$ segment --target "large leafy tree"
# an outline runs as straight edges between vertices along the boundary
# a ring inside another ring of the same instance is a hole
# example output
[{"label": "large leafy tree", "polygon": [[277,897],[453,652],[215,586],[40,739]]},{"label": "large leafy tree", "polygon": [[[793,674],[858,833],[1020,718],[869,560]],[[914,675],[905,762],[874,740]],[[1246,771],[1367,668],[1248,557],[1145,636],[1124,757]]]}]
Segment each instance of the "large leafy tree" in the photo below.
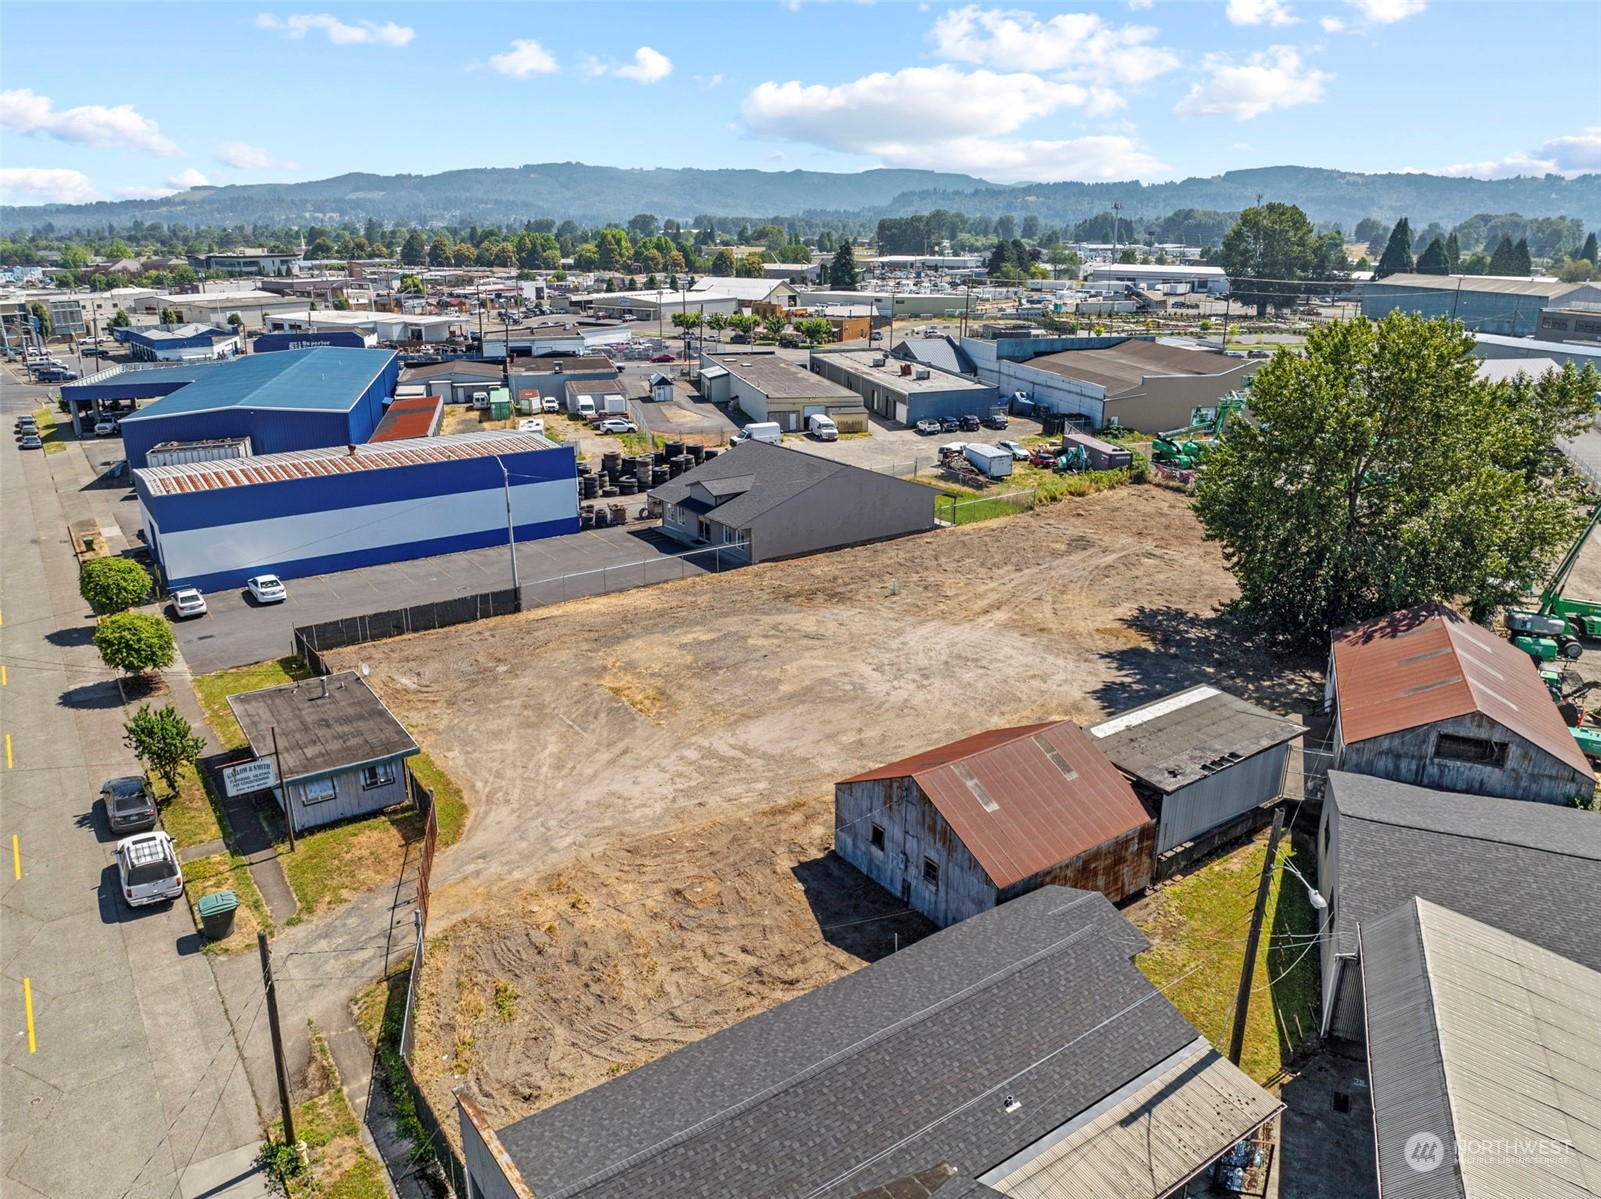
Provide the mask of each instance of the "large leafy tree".
[{"label": "large leafy tree", "polygon": [[1295,648],[1316,649],[1335,627],[1433,599],[1460,603],[1478,619],[1519,598],[1526,582],[1540,579],[1576,533],[1580,518],[1556,442],[1589,424],[1600,379],[1593,369],[1550,372],[1539,379],[1492,382],[1477,378],[1472,339],[1457,323],[1395,312],[1376,323],[1352,322],[1312,330],[1303,356],[1280,354],[1264,365],[1252,382],[1249,421],[1237,422],[1210,456],[1198,487],[1196,509],[1209,538],[1219,542],[1240,589],[1236,612],[1247,623]]},{"label": "large leafy tree", "polygon": [[1412,248],[1412,237],[1408,218],[1404,216],[1397,220],[1375,270],[1375,277],[1381,279],[1393,274],[1410,272],[1415,268]]},{"label": "large leafy tree", "polygon": [[1318,253],[1313,227],[1299,207],[1276,202],[1246,209],[1223,240],[1221,262],[1235,298],[1257,307],[1258,317],[1265,316],[1269,307],[1287,308],[1300,296]]},{"label": "large leafy tree", "polygon": [[421,266],[426,264],[427,256],[427,244],[421,232],[413,229],[405,239],[400,250],[401,261],[404,265],[415,266]]},{"label": "large leafy tree", "polygon": [[151,574],[139,563],[126,557],[105,557],[87,561],[80,572],[80,594],[97,615],[107,615],[128,610],[149,600],[153,584]]},{"label": "large leafy tree", "polygon": [[141,612],[127,611],[100,620],[92,640],[106,665],[130,674],[138,674],[172,665],[175,653],[175,642],[171,627],[161,618]]}]

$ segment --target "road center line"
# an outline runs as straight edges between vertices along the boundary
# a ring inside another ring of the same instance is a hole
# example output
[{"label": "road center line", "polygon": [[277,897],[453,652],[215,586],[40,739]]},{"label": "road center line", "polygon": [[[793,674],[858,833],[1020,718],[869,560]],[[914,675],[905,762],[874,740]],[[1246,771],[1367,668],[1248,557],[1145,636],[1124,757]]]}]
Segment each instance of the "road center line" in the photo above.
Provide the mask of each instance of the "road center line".
[{"label": "road center line", "polygon": [[13,834],[13,840],[14,877],[19,881],[22,877],[22,870],[20,850],[20,838],[18,834]]},{"label": "road center line", "polygon": [[11,735],[7,733],[4,738],[5,752],[5,762],[7,770],[13,768],[13,756]]},{"label": "road center line", "polygon": [[36,1053],[35,1023],[31,997],[31,980],[25,976],[23,982],[29,1054]]}]

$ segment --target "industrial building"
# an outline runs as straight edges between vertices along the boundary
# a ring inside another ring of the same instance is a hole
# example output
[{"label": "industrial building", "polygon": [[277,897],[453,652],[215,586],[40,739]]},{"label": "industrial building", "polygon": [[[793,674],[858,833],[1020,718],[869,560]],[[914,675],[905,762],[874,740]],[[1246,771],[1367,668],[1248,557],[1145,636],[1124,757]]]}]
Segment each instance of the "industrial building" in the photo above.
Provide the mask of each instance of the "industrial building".
[{"label": "industrial building", "polygon": [[906,338],[897,343],[890,352],[891,356],[900,361],[909,361],[954,375],[977,378],[979,370],[971,357],[958,341],[948,336]]},{"label": "industrial building", "polygon": [[370,439],[368,444],[437,436],[441,425],[445,400],[441,395],[429,395],[398,398],[390,404]]},{"label": "industrial building", "polygon": [[1329,772],[1318,840],[1318,888],[1326,903],[1327,934],[1320,943],[1323,1011],[1321,1033],[1356,1041],[1363,1040],[1362,929],[1416,895],[1601,971],[1601,824],[1592,813],[1507,799],[1448,793],[1335,770]]},{"label": "industrial building", "polygon": [[906,426],[927,418],[985,416],[998,404],[995,389],[979,381],[890,357],[879,350],[813,351],[809,357],[812,372],[855,393],[872,413]]},{"label": "industrial building", "polygon": [[1582,307],[1550,307],[1541,312],[1534,336],[1538,339],[1559,342],[1576,342],[1601,347],[1601,301]]},{"label": "industrial building", "polygon": [[753,1016],[500,1129],[494,1129],[464,1089],[457,1091],[463,1154],[472,1192],[487,1199],[560,1195],[575,1199],[634,1199],[645,1196],[805,1196],[811,1199],[954,1197],[1157,1199],[1176,1193],[1234,1145],[1270,1120],[1283,1105],[1214,1051],[1132,962],[1150,943],[1097,893],[1048,887],[941,931],[771,1010]]},{"label": "industrial building", "polygon": [[1377,320],[1392,311],[1414,312],[1428,318],[1447,317],[1460,322],[1470,331],[1521,337],[1537,336],[1541,314],[1549,308],[1568,308],[1577,303],[1601,303],[1601,283],[1563,283],[1553,279],[1397,274],[1366,284],[1362,290],[1362,316]]},{"label": "industrial building", "polygon": [[1272,805],[1282,796],[1292,742],[1306,731],[1304,726],[1204,684],[1135,708],[1086,730],[1099,749],[1133,784],[1135,794],[1158,816],[1155,847],[1159,877],[1165,877],[1225,843],[1265,824]]},{"label": "industrial building", "polygon": [[1161,264],[1129,264],[1108,262],[1089,264],[1084,273],[1084,284],[1093,291],[1118,290],[1129,287],[1169,294],[1185,294],[1191,292],[1202,292],[1219,296],[1229,294],[1229,282],[1222,267],[1201,265]]},{"label": "industrial building", "polygon": [[778,445],[749,440],[703,463],[648,493],[663,504],[663,533],[685,544],[720,547],[735,560],[761,562],[926,531],[935,527],[933,488]]},{"label": "industrial building", "polygon": [[856,775],[835,784],[835,851],[876,883],[943,928],[1044,886],[1068,886],[1098,891],[1114,903],[1142,892],[1151,881],[1156,824],[1122,775],[1076,723],[1061,721],[984,732]]},{"label": "industrial building", "polygon": [[393,351],[322,348],[241,357],[224,363],[173,368],[147,380],[116,376],[102,383],[100,375],[75,389],[75,394],[169,386],[160,399],[123,419],[122,432],[127,461],[134,469],[145,465],[145,451],[160,442],[249,437],[257,453],[265,454],[361,443],[370,438],[399,379],[398,357]]},{"label": "industrial building", "polygon": [[1005,395],[1023,393],[1040,413],[1084,416],[1097,431],[1111,424],[1152,434],[1188,426],[1194,407],[1215,406],[1222,397],[1241,388],[1262,363],[1207,350],[1137,338],[1041,338],[1009,337],[992,340],[965,338],[962,344],[979,368],[979,377]]},{"label": "industrial building", "polygon": [[250,343],[251,353],[261,353],[328,346],[348,348],[374,348],[378,340],[375,333],[354,329],[318,329],[313,331],[279,332],[263,332],[256,335]]},{"label": "industrial building", "polygon": [[229,358],[242,352],[240,334],[232,328],[219,329],[208,325],[191,323],[173,326],[131,327],[113,331],[113,336],[127,346],[130,356],[137,361],[153,362],[160,361],[206,361]]},{"label": "industrial building", "polygon": [[1590,1199],[1601,1193],[1601,1086],[1597,1085],[1601,1040],[1592,1015],[1601,1007],[1601,973],[1492,926],[1423,899],[1412,899],[1362,929],[1377,1194],[1422,1199]]},{"label": "industrial building", "polygon": [[132,472],[146,539],[168,587],[194,586],[204,591],[239,586],[258,573],[275,573],[287,579],[456,552],[574,532],[578,530],[576,449],[530,434],[496,431],[263,455],[248,458],[139,469]]},{"label": "industrial building", "polygon": [[568,381],[597,382],[616,381],[620,373],[616,364],[603,354],[572,357],[550,357],[513,360],[511,384],[518,399],[538,401],[547,398],[565,399],[565,385]]},{"label": "industrial building", "polygon": [[[697,291],[647,290],[623,292],[597,293],[571,297],[569,304],[571,309],[624,320],[670,320],[673,315],[685,312],[706,316],[738,314],[740,307],[740,299],[719,286],[716,290]],[[715,283],[722,284],[729,280],[717,279]]]},{"label": "industrial building", "polygon": [[1331,768],[1442,790],[1558,804],[1589,800],[1595,791],[1595,776],[1527,653],[1441,604],[1426,604],[1334,632],[1324,693],[1334,712]]},{"label": "industrial building", "polygon": [[768,350],[753,350],[745,352],[712,353],[704,350],[701,356],[700,393],[713,403],[734,405],[754,422],[776,422],[784,432],[804,432],[807,417],[818,413],[831,417],[841,432],[864,432],[868,429],[867,414],[859,395],[835,382],[828,382]]},{"label": "industrial building", "polygon": [[229,292],[202,292],[190,294],[171,294],[156,297],[156,305],[161,308],[172,308],[178,313],[180,322],[225,327],[231,324],[230,317],[237,316],[243,329],[255,329],[265,327],[272,316],[302,308],[305,301],[258,290],[241,290]]},{"label": "industrial building", "polygon": [[264,319],[266,330],[277,333],[309,333],[334,329],[350,330],[371,335],[381,342],[399,343],[441,344],[466,338],[472,327],[472,321],[467,316],[321,310],[308,310],[303,307],[295,308],[295,298],[289,297],[289,305]]},{"label": "industrial building", "polygon": [[1562,365],[1570,362],[1579,367],[1589,364],[1601,372],[1601,345],[1591,345],[1576,341],[1561,342],[1478,333],[1475,337],[1474,356],[1486,359],[1510,359],[1519,358],[1549,360]]},{"label": "industrial building", "polygon": [[256,758],[273,760],[280,780],[271,792],[294,833],[374,813],[408,801],[405,759],[420,752],[415,741],[357,672],[347,670],[323,677],[227,696],[227,701]]},{"label": "industrial building", "polygon": [[191,266],[199,272],[217,271],[230,276],[278,276],[296,273],[302,257],[298,251],[276,252],[263,249],[249,248],[191,256],[189,260]]},{"label": "industrial building", "polygon": [[447,404],[469,404],[474,393],[504,385],[504,366],[497,362],[486,362],[468,359],[457,359],[423,366],[403,368],[399,376],[396,391],[397,398],[425,394],[442,397]]}]

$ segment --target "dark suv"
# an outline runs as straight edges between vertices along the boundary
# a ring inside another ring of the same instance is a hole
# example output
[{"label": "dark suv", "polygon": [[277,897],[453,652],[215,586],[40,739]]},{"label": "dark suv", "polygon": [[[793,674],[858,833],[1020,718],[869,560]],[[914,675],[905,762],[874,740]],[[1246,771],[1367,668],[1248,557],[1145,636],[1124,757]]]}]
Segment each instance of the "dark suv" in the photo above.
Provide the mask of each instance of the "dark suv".
[{"label": "dark suv", "polygon": [[138,777],[122,777],[107,781],[100,790],[111,830],[119,834],[148,830],[155,826],[158,810],[145,779]]},{"label": "dark suv", "polygon": [[959,417],[959,427],[958,431],[971,432],[976,432],[981,428],[981,424],[980,420],[977,416],[969,414]]}]

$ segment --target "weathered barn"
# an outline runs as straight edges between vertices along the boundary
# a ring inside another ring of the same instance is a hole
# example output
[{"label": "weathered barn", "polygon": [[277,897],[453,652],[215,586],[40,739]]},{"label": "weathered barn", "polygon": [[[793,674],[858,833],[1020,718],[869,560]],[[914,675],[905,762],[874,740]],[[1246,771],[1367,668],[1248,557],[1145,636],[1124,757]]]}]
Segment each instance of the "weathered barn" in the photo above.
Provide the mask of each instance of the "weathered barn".
[{"label": "weathered barn", "polygon": [[1132,781],[1136,793],[1158,816],[1157,840],[1158,876],[1167,873],[1264,823],[1270,806],[1282,795],[1291,743],[1305,731],[1304,726],[1204,684],[1130,710],[1087,730],[1102,752]]},{"label": "weathered barn", "polygon": [[1560,804],[1593,796],[1596,778],[1529,657],[1506,641],[1441,604],[1427,604],[1334,632],[1326,682],[1326,698],[1334,707],[1332,767],[1442,790]]},{"label": "weathered barn", "polygon": [[1077,725],[1063,721],[988,731],[837,782],[835,851],[873,880],[940,925],[948,926],[1045,885],[1064,885],[1099,891],[1114,903],[1143,890],[1151,880],[1156,825],[1127,782]]}]

